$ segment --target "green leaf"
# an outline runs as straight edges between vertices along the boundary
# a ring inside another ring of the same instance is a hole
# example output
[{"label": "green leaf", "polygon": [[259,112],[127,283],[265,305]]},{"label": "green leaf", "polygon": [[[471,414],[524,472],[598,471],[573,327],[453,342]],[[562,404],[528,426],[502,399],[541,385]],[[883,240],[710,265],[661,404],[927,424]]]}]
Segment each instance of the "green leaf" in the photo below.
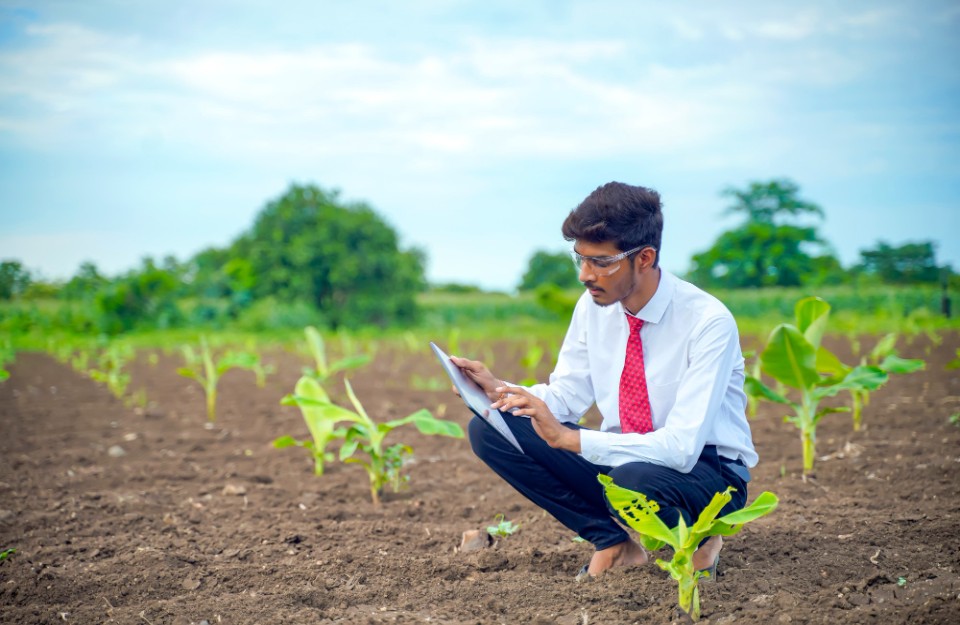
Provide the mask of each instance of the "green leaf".
[{"label": "green leaf", "polygon": [[851,367],[841,362],[837,356],[821,345],[817,351],[816,356],[816,368],[819,373],[825,374],[839,379],[845,376],[851,371]]},{"label": "green leaf", "polygon": [[660,507],[655,501],[650,501],[643,495],[634,491],[617,486],[609,476],[601,474],[597,477],[604,487],[606,497],[610,504],[631,528],[642,534],[669,545],[676,549],[680,547],[677,537],[663,522],[656,514]]},{"label": "green leaf", "polygon": [[348,379],[345,379],[344,382],[349,399],[354,406],[358,414],[365,420],[372,423],[372,421],[357,398]]},{"label": "green leaf", "polygon": [[462,438],[464,437],[464,433],[461,427],[456,423],[449,421],[435,418],[427,409],[421,409],[406,417],[388,422],[380,425],[381,428],[390,428],[382,431],[388,431],[405,424],[413,423],[421,433],[429,435],[441,435]]},{"label": "green leaf", "polygon": [[296,446],[301,446],[301,443],[296,439],[289,435],[285,435],[275,439],[273,442],[273,446],[278,449]]},{"label": "green leaf", "polygon": [[8,371],[2,368],[0,368],[0,381],[4,381],[8,379],[9,379],[10,375]]},{"label": "green leaf", "polygon": [[315,360],[318,373],[325,377],[329,374],[326,362],[325,345],[322,336],[314,326],[306,326],[305,333],[309,349]]},{"label": "green leaf", "polygon": [[731,485],[724,492],[715,494],[706,508],[701,513],[694,524],[691,528],[691,533],[697,542],[703,537],[707,535],[716,518],[716,516],[727,503],[731,501],[732,497],[731,493],[736,491]]},{"label": "green leaf", "polygon": [[889,377],[887,373],[879,367],[861,365],[854,368],[840,383],[841,388],[872,391],[877,389],[888,381]]},{"label": "green leaf", "polygon": [[868,357],[869,361],[873,363],[878,363],[888,356],[893,354],[897,339],[897,333],[889,333],[880,339],[875,347],[871,351]]},{"label": "green leaf", "polygon": [[779,501],[777,496],[771,492],[765,491],[758,496],[750,505],[717,519],[717,521],[731,526],[744,524],[771,513],[775,510],[778,505]]},{"label": "green leaf", "polygon": [[363,354],[349,357],[336,361],[329,366],[328,375],[341,370],[352,370],[363,366],[370,362],[371,359],[369,355]]},{"label": "green leaf", "polygon": [[342,462],[354,454],[360,442],[360,438],[352,437],[348,440],[345,440],[339,451],[339,457]]},{"label": "green leaf", "polygon": [[904,359],[892,354],[889,355],[880,363],[879,368],[887,373],[898,374],[905,374],[924,369],[926,363],[921,359]]},{"label": "green leaf", "polygon": [[821,380],[816,370],[815,348],[796,328],[787,324],[781,324],[774,329],[761,355],[762,367],[763,372],[789,387],[802,390],[809,390]]},{"label": "green leaf", "polygon": [[747,395],[764,399],[777,403],[786,404],[793,404],[790,400],[774,391],[764,384],[758,379],[752,376],[745,376],[744,389]]},{"label": "green leaf", "polygon": [[819,348],[829,318],[830,306],[826,301],[818,297],[809,297],[799,300],[795,306],[795,315],[798,329],[815,348]]}]

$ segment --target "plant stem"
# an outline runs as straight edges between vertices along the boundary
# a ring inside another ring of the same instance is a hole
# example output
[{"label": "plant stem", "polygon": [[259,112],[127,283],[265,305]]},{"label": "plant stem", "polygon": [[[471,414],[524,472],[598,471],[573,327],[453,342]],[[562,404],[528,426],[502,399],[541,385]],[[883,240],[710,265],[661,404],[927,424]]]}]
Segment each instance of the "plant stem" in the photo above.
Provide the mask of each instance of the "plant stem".
[{"label": "plant stem", "polygon": [[860,430],[861,424],[862,404],[861,399],[861,392],[856,390],[851,391],[852,399],[853,430],[856,432]]},{"label": "plant stem", "polygon": [[801,432],[803,455],[803,472],[804,476],[812,475],[814,462],[815,448],[815,430],[811,427],[801,428]]}]

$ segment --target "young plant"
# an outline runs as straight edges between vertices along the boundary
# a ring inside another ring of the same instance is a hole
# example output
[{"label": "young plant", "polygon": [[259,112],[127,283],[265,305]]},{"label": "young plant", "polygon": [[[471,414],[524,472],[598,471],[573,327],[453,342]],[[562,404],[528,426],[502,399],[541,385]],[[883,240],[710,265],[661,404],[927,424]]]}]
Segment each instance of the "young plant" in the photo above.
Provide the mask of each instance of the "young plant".
[{"label": "young plant", "polygon": [[[752,350],[743,354],[746,361],[752,359],[752,363],[747,370],[747,375],[755,379],[760,379],[762,374],[761,369],[761,362],[759,356],[756,351]],[[759,402],[759,397],[752,395],[748,395],[747,398],[748,403],[747,408],[747,414],[750,419],[756,418]]]},{"label": "young plant", "polygon": [[216,420],[217,385],[224,373],[233,368],[242,367],[244,363],[243,357],[229,352],[215,361],[214,356],[205,337],[201,336],[201,348],[199,356],[189,345],[184,345],[182,351],[187,366],[178,368],[177,373],[182,376],[195,380],[201,385],[205,393],[206,399],[207,416],[210,423]]},{"label": "young plant", "polygon": [[[890,374],[902,374],[911,373],[925,368],[925,362],[920,359],[904,359],[897,356],[895,348],[897,337],[897,333],[890,333],[881,338],[870,354],[861,358],[861,365],[871,365],[875,366],[888,375],[888,380]],[[869,404],[870,392],[874,389],[864,388],[851,388],[853,427],[854,431],[860,431],[863,407]],[[844,374],[850,368],[843,368],[838,371],[825,371],[833,375]]]},{"label": "young plant", "polygon": [[[816,427],[822,417],[829,413],[850,411],[848,407],[831,407],[819,408],[820,401],[844,390],[857,389],[874,390],[886,381],[887,374],[877,367],[864,365],[845,369],[836,356],[821,346],[821,341],[826,328],[830,307],[823,299],[810,296],[799,301],[795,306],[796,325],[780,324],[772,332],[760,356],[762,372],[798,394],[799,398],[795,401],[763,384],[759,378],[746,376],[745,389],[748,395],[791,406],[795,414],[785,416],[784,420],[797,426],[801,433],[804,477],[812,475],[815,455]],[[827,370],[842,372],[832,376],[824,376],[819,372]]]},{"label": "young plant", "polygon": [[731,492],[736,490],[730,487],[722,493],[717,493],[692,526],[688,528],[682,515],[676,528],[670,529],[657,515],[659,508],[658,502],[646,498],[643,494],[617,486],[609,476],[600,474],[598,478],[604,487],[607,500],[630,527],[640,533],[640,539],[645,548],[653,552],[668,544],[673,550],[673,558],[668,561],[661,559],[655,560],[658,566],[669,573],[678,584],[678,607],[694,621],[700,620],[700,609],[698,580],[710,573],[694,570],[693,555],[703,539],[716,535],[730,536],[739,532],[744,524],[771,513],[777,507],[778,499],[772,492],[764,492],[749,506],[716,519],[724,506],[732,499]]},{"label": "young plant", "polygon": [[511,521],[505,519],[505,515],[501,513],[496,515],[494,519],[495,525],[488,526],[486,529],[487,533],[495,537],[506,537],[512,535],[519,529],[519,525]]},{"label": "young plant", "polygon": [[520,359],[520,363],[524,370],[526,377],[522,380],[520,384],[525,386],[529,386],[537,383],[536,373],[539,365],[543,358],[544,352],[542,347],[538,344],[534,342],[529,344],[525,353]]},{"label": "young plant", "polygon": [[[304,368],[303,373],[315,378],[322,384],[337,371],[355,369],[364,366],[370,361],[370,356],[363,354],[348,356],[329,364],[327,360],[325,343],[319,331],[314,326],[309,326],[304,329],[308,348],[315,361],[315,369]],[[340,341],[344,342],[342,336]]]},{"label": "young plant", "polygon": [[0,561],[5,560],[17,552],[16,548],[8,548],[0,551]]},{"label": "young plant", "polygon": [[129,347],[115,343],[111,343],[98,358],[98,368],[90,370],[89,375],[93,380],[106,384],[111,393],[119,399],[123,398],[130,381],[130,374],[124,371],[132,351]]},{"label": "young plant", "polygon": [[264,364],[259,353],[252,351],[234,353],[233,358],[236,367],[250,370],[254,373],[257,386],[260,388],[265,388],[266,378],[276,372],[276,366],[270,363]]},{"label": "young plant", "polygon": [[9,378],[9,372],[6,370],[5,365],[14,361],[15,357],[15,351],[9,338],[5,338],[1,344],[0,342],[0,382],[4,381]]},{"label": "young plant", "polygon": [[951,370],[960,369],[960,347],[956,351],[956,358],[948,362],[945,367],[946,370]]},{"label": "young plant", "polygon": [[[458,424],[433,417],[426,409],[419,410],[403,418],[383,423],[377,423],[371,419],[357,398],[348,380],[344,380],[346,390],[355,411],[333,404],[319,385],[303,388],[314,392],[313,396],[296,395],[285,397],[282,403],[317,409],[312,414],[312,419],[329,429],[330,436],[344,440],[338,456],[342,462],[361,464],[368,474],[373,505],[379,505],[383,487],[390,483],[395,493],[406,478],[401,473],[404,459],[412,453],[412,448],[404,444],[396,444],[389,447],[384,447],[384,439],[393,430],[403,425],[414,424],[421,433],[432,435],[440,435],[463,438],[464,433]],[[316,438],[313,445],[309,446],[289,437],[283,437],[273,442],[276,447],[285,447],[295,445],[308,447],[316,460],[318,451],[322,454],[329,437],[321,448]],[[367,454],[367,459],[353,457],[359,451]],[[344,429],[335,426],[342,422],[349,424]],[[316,394],[318,388],[322,393]]]},{"label": "young plant", "polygon": [[334,429],[339,418],[350,416],[338,414],[333,408],[324,409],[328,406],[333,406],[326,392],[315,378],[303,375],[298,381],[294,390],[294,394],[285,396],[280,403],[284,405],[298,405],[313,440],[302,441],[286,435],[273,440],[274,447],[279,448],[298,446],[309,450],[315,461],[315,475],[323,475],[325,463],[334,461],[334,455],[326,450],[327,445],[337,437]]}]

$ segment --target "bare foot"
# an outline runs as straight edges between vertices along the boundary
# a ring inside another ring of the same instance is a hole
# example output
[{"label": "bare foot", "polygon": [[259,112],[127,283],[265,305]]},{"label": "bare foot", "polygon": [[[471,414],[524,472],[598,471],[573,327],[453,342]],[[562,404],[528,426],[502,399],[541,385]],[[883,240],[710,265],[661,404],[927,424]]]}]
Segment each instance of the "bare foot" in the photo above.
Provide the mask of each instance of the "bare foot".
[{"label": "bare foot", "polygon": [[589,576],[596,576],[611,568],[642,565],[647,563],[648,555],[641,545],[629,538],[627,541],[606,549],[596,551],[591,559],[588,569]]},{"label": "bare foot", "polygon": [[692,559],[694,570],[703,570],[711,567],[721,551],[723,542],[721,535],[716,535],[711,537],[702,545],[695,552]]}]

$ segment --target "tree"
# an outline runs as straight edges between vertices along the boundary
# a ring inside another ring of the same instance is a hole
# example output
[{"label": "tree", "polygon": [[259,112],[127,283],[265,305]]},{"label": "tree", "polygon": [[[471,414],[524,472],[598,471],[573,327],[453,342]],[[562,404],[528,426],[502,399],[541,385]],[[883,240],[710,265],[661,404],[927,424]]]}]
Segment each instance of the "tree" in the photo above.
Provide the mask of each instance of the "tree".
[{"label": "tree", "polygon": [[913,242],[894,247],[880,240],[875,248],[861,250],[861,261],[854,270],[870,276],[874,276],[887,283],[935,283],[940,279],[942,268],[937,265],[934,242],[930,241]]},{"label": "tree", "polygon": [[811,219],[823,219],[824,213],[820,206],[799,198],[799,187],[791,181],[784,179],[751,183],[745,191],[729,187],[720,195],[734,198],[726,213],[743,215],[745,220],[739,227],[722,233],[711,248],[694,256],[690,278],[701,286],[730,288],[772,286],[794,286],[835,281],[842,275],[839,263],[825,241],[819,237],[816,226],[804,224]]},{"label": "tree", "polygon": [[0,263],[0,300],[10,300],[23,294],[31,283],[31,276],[29,271],[25,269],[19,261],[15,260],[5,260]]},{"label": "tree", "polygon": [[89,261],[86,261],[81,263],[76,273],[63,287],[60,292],[61,297],[71,300],[92,298],[98,289],[102,287],[108,282],[107,278],[102,275],[94,263]]},{"label": "tree", "polygon": [[528,267],[521,280],[519,291],[526,291],[533,290],[542,285],[547,284],[555,285],[563,289],[579,288],[580,284],[577,271],[568,252],[562,252],[552,253],[540,250],[535,252],[528,262]]},{"label": "tree", "polygon": [[356,326],[371,323],[381,325],[412,320],[416,313],[415,294],[425,288],[424,271],[425,257],[419,250],[400,250],[397,234],[370,207],[363,203],[341,204],[336,190],[329,192],[312,185],[303,186],[293,185],[284,195],[268,204],[258,215],[252,228],[235,241],[230,250],[229,258],[249,260],[249,268],[238,264],[228,267],[226,273],[232,285],[244,285],[252,275],[254,297],[274,296],[287,301],[305,300],[316,306],[332,326]]}]

